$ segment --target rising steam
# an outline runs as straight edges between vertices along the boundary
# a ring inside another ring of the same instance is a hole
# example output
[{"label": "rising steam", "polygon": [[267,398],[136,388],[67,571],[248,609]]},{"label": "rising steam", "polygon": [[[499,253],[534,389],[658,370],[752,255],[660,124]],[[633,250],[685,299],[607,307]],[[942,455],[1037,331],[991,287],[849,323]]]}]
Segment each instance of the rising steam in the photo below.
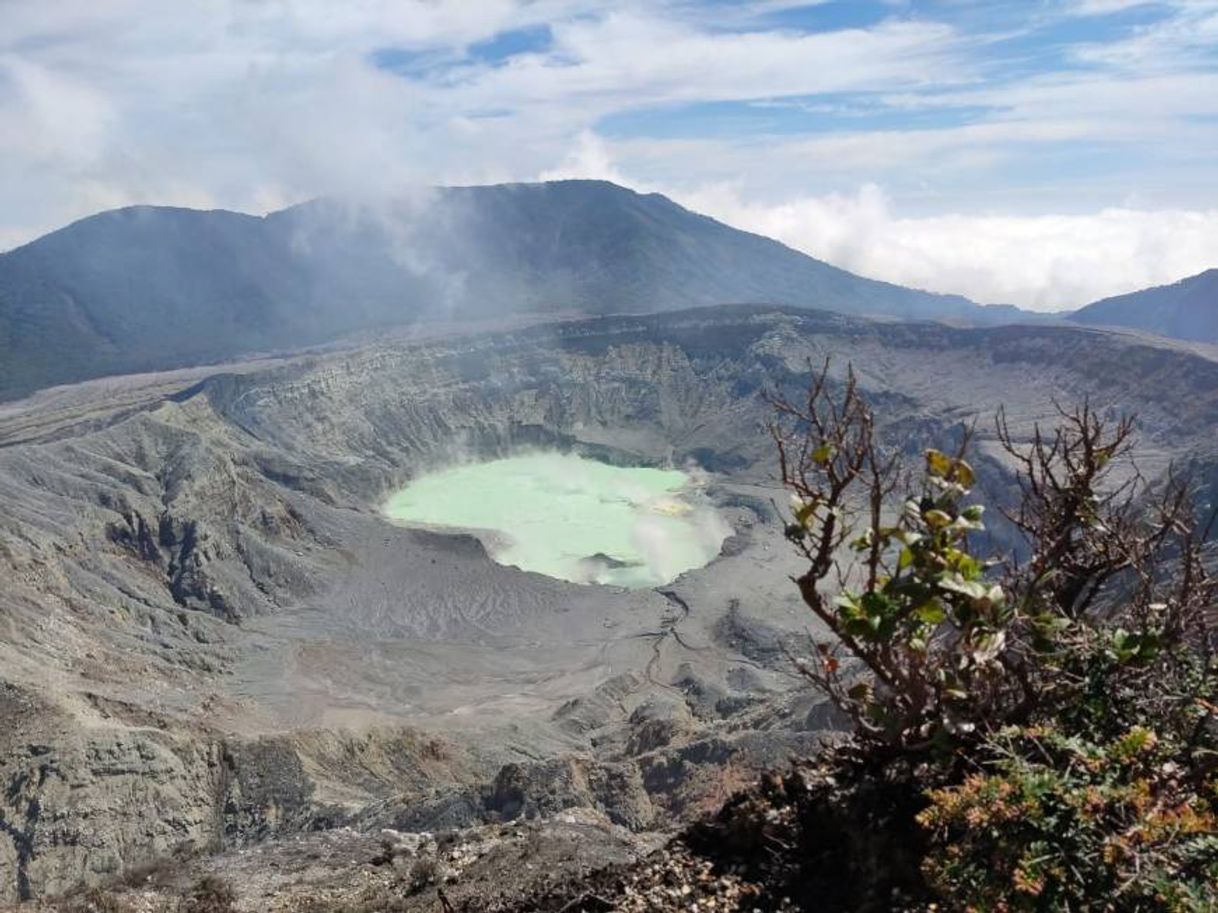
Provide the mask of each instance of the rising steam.
[{"label": "rising steam", "polygon": [[386,504],[387,514],[400,521],[495,533],[482,538],[496,561],[575,582],[641,587],[661,585],[714,559],[731,529],[705,495],[706,476],[674,470],[614,467],[570,454],[537,453],[454,468],[420,477]]}]

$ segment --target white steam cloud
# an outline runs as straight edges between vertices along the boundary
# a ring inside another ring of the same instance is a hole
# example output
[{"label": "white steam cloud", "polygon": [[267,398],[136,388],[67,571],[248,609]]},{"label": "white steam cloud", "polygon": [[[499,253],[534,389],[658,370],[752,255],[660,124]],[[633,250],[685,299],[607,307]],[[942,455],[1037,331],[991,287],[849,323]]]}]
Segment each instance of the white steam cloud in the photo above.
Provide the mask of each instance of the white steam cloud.
[{"label": "white steam cloud", "polygon": [[466,462],[420,476],[385,502],[386,515],[403,522],[478,531],[496,561],[575,582],[650,587],[669,582],[687,570],[703,566],[715,558],[732,529],[704,493],[707,477],[699,471],[681,474],[648,468],[616,467],[570,453],[536,450],[484,462]]},{"label": "white steam cloud", "polygon": [[690,567],[691,548],[700,559],[701,564],[707,564],[717,556],[724,541],[732,532],[731,527],[719,513],[708,505],[698,505],[681,517],[682,523],[676,529],[670,519],[654,513],[642,513],[635,522],[631,535],[634,546],[646,565],[650,579],[670,582]]}]

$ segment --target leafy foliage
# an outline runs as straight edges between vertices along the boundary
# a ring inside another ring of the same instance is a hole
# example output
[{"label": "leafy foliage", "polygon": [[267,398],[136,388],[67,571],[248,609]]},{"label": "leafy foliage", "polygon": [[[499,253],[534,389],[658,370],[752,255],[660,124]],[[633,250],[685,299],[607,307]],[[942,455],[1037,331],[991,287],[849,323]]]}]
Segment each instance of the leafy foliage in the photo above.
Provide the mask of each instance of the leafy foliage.
[{"label": "leafy foliage", "polygon": [[1003,729],[987,742],[985,772],[971,774],[958,785],[930,791],[930,805],[917,818],[932,834],[932,850],[922,865],[931,885],[960,905],[976,909],[1026,911],[1085,909],[1101,897],[1112,910],[1160,910],[1193,913],[1214,909],[1218,871],[1218,780],[1191,781],[1178,762],[1181,747],[1138,725],[1111,742],[1099,744],[1045,726]]},{"label": "leafy foliage", "polygon": [[1027,541],[1025,559],[986,560],[974,550],[974,534],[983,529],[981,505],[969,502],[976,475],[967,460],[971,429],[954,454],[929,449],[916,484],[879,444],[875,420],[850,370],[834,396],[827,362],[799,403],[775,395],[773,429],[783,480],[794,494],[787,534],[809,561],[797,582],[804,601],[834,637],[815,645],[804,672],[854,721],[854,741],[834,760],[843,781],[863,775],[902,785],[927,840],[920,865],[927,897],[938,897],[939,909],[1030,910],[1084,909],[1193,911],[1218,908],[1218,677],[1211,626],[1218,589],[1203,561],[1205,536],[1196,526],[1186,484],[1172,476],[1158,488],[1144,482],[1128,460],[1135,422],[1102,417],[1088,405],[1059,412],[1059,427],[1018,440],[1000,413],[994,436],[1018,471],[1022,498],[1006,515]]}]

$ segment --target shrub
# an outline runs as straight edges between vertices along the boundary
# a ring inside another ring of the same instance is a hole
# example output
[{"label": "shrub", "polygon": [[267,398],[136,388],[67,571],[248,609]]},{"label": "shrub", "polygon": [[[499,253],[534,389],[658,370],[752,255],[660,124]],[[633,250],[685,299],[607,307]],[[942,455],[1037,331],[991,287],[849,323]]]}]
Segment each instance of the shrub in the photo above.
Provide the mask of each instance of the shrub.
[{"label": "shrub", "polygon": [[184,913],[234,913],[236,896],[231,886],[225,879],[207,874],[196,881],[186,898],[183,907]]},{"label": "shrub", "polygon": [[[1218,908],[1214,833],[1218,803],[1218,674],[1207,619],[1218,597],[1204,560],[1205,535],[1196,525],[1186,484],[1172,475],[1160,486],[1147,485],[1130,466],[1134,421],[1104,418],[1088,405],[1059,412],[1059,426],[1018,443],[1000,413],[995,438],[1017,470],[1022,498],[1004,513],[1025,541],[1019,559],[977,555],[975,535],[983,529],[983,506],[969,501],[976,474],[967,459],[972,429],[951,453],[928,449],[920,474],[909,474],[883,446],[852,370],[834,385],[827,362],[798,402],[775,394],[773,432],[783,481],[793,493],[787,536],[809,561],[796,583],[806,604],[833,636],[814,645],[802,669],[853,720],[854,740],[829,760],[841,803],[868,792],[848,787],[866,777],[885,782],[923,831],[920,869],[924,894],[949,909],[1201,910]],[[880,871],[884,860],[847,861],[828,846],[825,864]],[[913,872],[884,875],[908,895]],[[893,851],[881,841],[860,842],[878,855]],[[847,808],[833,811],[837,821],[850,822]]]},{"label": "shrub", "polygon": [[91,887],[80,896],[65,906],[60,907],[66,913],[130,913],[131,907],[113,893],[97,887]]},{"label": "shrub", "polygon": [[917,818],[933,837],[923,868],[932,887],[961,907],[990,910],[1035,911],[1087,909],[1103,898],[1104,909],[1126,911],[1163,910],[1175,913],[1214,911],[1218,881],[1218,779],[1192,782],[1180,764],[1181,746],[1159,739],[1153,731],[1136,725],[1111,742],[1096,744],[1046,726],[1003,729],[987,742],[985,768],[953,786],[930,791],[930,804]]}]

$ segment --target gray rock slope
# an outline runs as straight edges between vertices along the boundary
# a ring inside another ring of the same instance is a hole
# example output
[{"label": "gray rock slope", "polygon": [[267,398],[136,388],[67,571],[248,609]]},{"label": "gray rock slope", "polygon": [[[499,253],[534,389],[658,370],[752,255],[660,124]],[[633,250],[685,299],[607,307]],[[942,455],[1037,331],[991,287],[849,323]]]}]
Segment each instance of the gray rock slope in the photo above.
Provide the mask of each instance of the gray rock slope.
[{"label": "gray rock slope", "polygon": [[[219,848],[336,824],[426,830],[584,807],[628,828],[655,828],[706,807],[749,771],[813,749],[833,720],[805,692],[785,655],[805,642],[810,623],[786,577],[799,566],[781,539],[760,388],[803,383],[809,361],[853,362],[881,414],[887,439],[913,456],[1005,402],[1017,430],[1050,415],[1054,398],[1140,412],[1142,470],[1154,476],[1175,457],[1213,466],[1211,431],[1218,419],[1218,362],[1165,343],[1071,326],[956,329],[936,324],[887,323],[794,309],[726,307],[640,317],[609,317],[398,342],[200,371],[99,380],[0,406],[0,901],[45,895],[185,847]],[[610,460],[650,463],[697,461],[713,471],[711,493],[736,529],[718,560],[655,592],[576,586],[493,564],[477,538],[391,526],[377,509],[388,493],[427,468],[532,446],[570,447]],[[983,420],[977,461],[990,500],[1007,497],[1010,481]]]},{"label": "gray rock slope", "polygon": [[854,276],[770,240],[697,215],[656,194],[641,195],[605,182],[574,181],[545,184],[444,188],[374,207],[318,201],[259,218],[232,212],[140,207],[101,213],[0,256],[0,401],[43,387],[92,377],[213,362],[248,353],[325,342],[341,334],[421,321],[528,312],[583,314],[659,312],[688,306],[740,302],[782,303],[857,313],[994,322],[1020,316],[1014,309],[982,308],[958,297],[930,294]]},{"label": "gray rock slope", "polygon": [[1125,327],[1142,330],[1187,341],[1218,343],[1218,269],[1212,269],[1175,283],[1097,301],[1072,314],[1069,319],[1079,323]]}]

